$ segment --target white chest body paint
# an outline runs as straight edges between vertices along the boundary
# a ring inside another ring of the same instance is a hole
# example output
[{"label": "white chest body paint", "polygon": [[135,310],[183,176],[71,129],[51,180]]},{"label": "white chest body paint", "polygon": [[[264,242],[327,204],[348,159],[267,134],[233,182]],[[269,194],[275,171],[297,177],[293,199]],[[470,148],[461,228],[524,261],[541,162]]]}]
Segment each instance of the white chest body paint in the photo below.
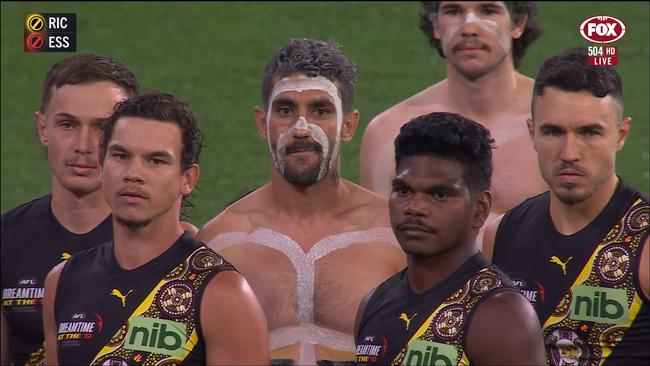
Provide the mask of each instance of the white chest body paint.
[{"label": "white chest body paint", "polygon": [[250,233],[236,232],[224,233],[216,236],[206,244],[215,251],[220,251],[231,246],[239,244],[255,244],[274,249],[284,254],[290,261],[296,273],[297,317],[298,326],[289,326],[271,330],[269,334],[269,345],[272,350],[299,343],[300,347],[300,358],[298,364],[305,365],[312,365],[316,363],[315,354],[315,345],[319,344],[329,348],[353,352],[355,351],[354,337],[351,335],[315,325],[314,323],[315,261],[335,251],[343,249],[353,245],[376,242],[390,243],[398,246],[392,231],[391,227],[382,227],[361,231],[353,231],[336,234],[325,237],[317,242],[306,252],[289,236],[268,228],[260,227]]}]

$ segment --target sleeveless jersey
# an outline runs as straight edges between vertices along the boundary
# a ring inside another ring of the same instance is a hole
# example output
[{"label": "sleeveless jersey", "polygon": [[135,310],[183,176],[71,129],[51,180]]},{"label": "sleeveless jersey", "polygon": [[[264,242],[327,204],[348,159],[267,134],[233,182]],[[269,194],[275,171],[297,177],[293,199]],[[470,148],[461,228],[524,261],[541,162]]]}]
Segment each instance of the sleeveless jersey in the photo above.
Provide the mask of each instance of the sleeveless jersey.
[{"label": "sleeveless jersey", "polygon": [[51,210],[51,195],[47,195],[19,206],[3,214],[1,220],[2,292],[3,308],[10,330],[10,346],[11,358],[15,365],[24,365],[30,358],[30,354],[34,353],[33,362],[44,361],[44,354],[39,350],[44,340],[42,317],[42,303],[45,277],[54,266],[78,252],[112,240],[112,223],[110,215],[89,233],[79,235],[71,232],[58,222]]},{"label": "sleeveless jersey", "polygon": [[551,365],[600,365],[637,364],[650,361],[650,307],[638,284],[638,271],[642,246],[648,234],[649,200],[621,180],[616,190],[605,208],[589,225],[572,235],[565,236],[557,232],[550,218],[548,192],[529,199],[506,214],[499,225],[495,240],[493,262],[511,277],[535,308],[541,323],[545,341],[547,362]]},{"label": "sleeveless jersey", "polygon": [[379,285],[369,300],[361,319],[357,336],[356,357],[357,365],[468,365],[472,363],[465,349],[465,332],[472,320],[473,312],[483,299],[501,291],[517,291],[507,277],[495,267],[488,264],[480,252],[471,257],[455,272],[441,283],[421,294],[413,293],[410,288],[405,269]]},{"label": "sleeveless jersey", "polygon": [[216,253],[185,233],[171,247],[158,257],[133,270],[123,270],[115,260],[113,242],[77,254],[66,264],[60,276],[55,304],[58,355],[60,364],[109,365],[163,365],[206,364],[205,346],[200,323],[200,306],[203,292],[211,279],[221,271],[235,269]]}]

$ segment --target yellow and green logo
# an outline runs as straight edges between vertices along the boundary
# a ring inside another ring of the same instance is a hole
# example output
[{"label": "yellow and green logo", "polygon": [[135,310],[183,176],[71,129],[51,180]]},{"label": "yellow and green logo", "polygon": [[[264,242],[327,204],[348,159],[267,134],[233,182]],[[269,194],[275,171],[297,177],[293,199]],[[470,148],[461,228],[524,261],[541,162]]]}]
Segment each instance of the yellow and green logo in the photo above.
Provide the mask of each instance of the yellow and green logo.
[{"label": "yellow and green logo", "polygon": [[579,285],[574,289],[569,318],[576,320],[590,321],[601,323],[615,324],[624,323],[628,318],[627,294],[625,290],[620,289],[597,287]]},{"label": "yellow and green logo", "polygon": [[157,353],[172,356],[182,356],[185,347],[187,342],[186,335],[186,325],[175,321],[154,318],[140,317],[135,317],[130,323],[125,342],[124,348],[133,350]]},{"label": "yellow and green logo", "polygon": [[450,365],[448,366],[456,365],[457,352],[456,348],[450,345],[434,342],[418,340],[415,340],[409,343],[408,349],[402,365],[417,366]]}]

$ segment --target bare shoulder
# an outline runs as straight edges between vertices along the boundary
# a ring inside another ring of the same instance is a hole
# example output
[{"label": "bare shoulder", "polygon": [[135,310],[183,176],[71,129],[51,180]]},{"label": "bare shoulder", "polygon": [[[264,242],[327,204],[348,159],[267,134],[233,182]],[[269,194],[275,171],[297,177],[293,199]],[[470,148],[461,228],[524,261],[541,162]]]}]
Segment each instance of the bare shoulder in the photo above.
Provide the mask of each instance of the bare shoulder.
[{"label": "bare shoulder", "polygon": [[444,109],[442,99],[441,86],[444,81],[433,85],[406,99],[389,108],[373,118],[368,125],[364,134],[373,135],[385,134],[392,135],[395,131],[399,131],[400,127],[411,119],[420,115]]},{"label": "bare shoulder", "polygon": [[361,225],[368,228],[377,227],[388,227],[390,224],[388,213],[388,200],[384,197],[350,181],[344,180],[344,184],[347,186],[350,199],[346,200],[346,206],[343,213],[350,215],[355,218],[354,221],[359,221]]},{"label": "bare shoulder", "polygon": [[269,360],[268,349],[268,332],[266,318],[257,298],[248,283],[241,274],[235,271],[225,271],[218,274],[210,281],[205,289],[201,302],[200,319],[206,346],[206,364],[215,365],[256,364],[268,364]]},{"label": "bare shoulder", "polygon": [[485,339],[493,336],[494,329],[498,329],[506,334],[534,335],[538,332],[541,332],[539,321],[534,309],[530,303],[519,292],[513,291],[500,291],[484,299],[478,306],[475,312],[470,328],[470,333],[471,339],[475,342],[485,342]]},{"label": "bare shoulder", "polygon": [[220,213],[205,224],[197,234],[197,239],[206,243],[219,234],[227,232],[251,232],[254,228],[252,216],[259,211],[265,205],[260,203],[265,200],[266,193],[268,185],[265,185],[227,207]]},{"label": "bare shoulder", "polygon": [[[234,312],[244,312],[243,315],[254,317],[264,317],[263,312],[256,296],[246,279],[238,271],[227,270],[219,273],[211,279],[204,291],[201,303],[201,319],[210,319],[216,316],[222,321],[232,316]],[[221,318],[223,314],[226,318]]]},{"label": "bare shoulder", "polygon": [[522,108],[529,114],[530,112],[530,102],[533,92],[535,80],[532,78],[522,74],[518,73],[516,78],[517,82],[517,87],[516,92],[519,98],[517,98]]},{"label": "bare shoulder", "polygon": [[518,82],[522,90],[528,90],[531,94],[534,86],[535,80],[535,79],[532,78],[528,76],[524,75],[520,73],[517,73],[517,76]]},{"label": "bare shoulder", "polygon": [[219,304],[225,301],[235,301],[250,297],[253,293],[244,277],[236,271],[228,270],[219,273],[210,281],[205,290],[202,302],[209,304]]},{"label": "bare shoulder", "polygon": [[201,303],[201,318],[210,318],[217,314],[232,314],[233,311],[241,311],[242,307],[250,308],[250,311],[261,312],[258,300],[252,289],[247,281],[238,271],[228,270],[219,273],[211,279],[204,291]]},{"label": "bare shoulder", "polygon": [[487,317],[491,319],[498,317],[506,317],[517,316],[522,317],[518,320],[533,319],[537,321],[536,315],[532,306],[519,292],[513,291],[500,291],[484,299],[479,306],[482,315],[491,315]]},{"label": "bare shoulder", "polygon": [[[533,365],[544,364],[545,360],[543,340],[539,320],[531,304],[519,293],[515,291],[502,291],[485,298],[478,306],[471,321],[467,338],[467,349],[472,360],[478,364],[510,364]],[[496,333],[511,335],[507,337],[495,337]],[[512,350],[514,351],[504,353],[502,349]]]}]

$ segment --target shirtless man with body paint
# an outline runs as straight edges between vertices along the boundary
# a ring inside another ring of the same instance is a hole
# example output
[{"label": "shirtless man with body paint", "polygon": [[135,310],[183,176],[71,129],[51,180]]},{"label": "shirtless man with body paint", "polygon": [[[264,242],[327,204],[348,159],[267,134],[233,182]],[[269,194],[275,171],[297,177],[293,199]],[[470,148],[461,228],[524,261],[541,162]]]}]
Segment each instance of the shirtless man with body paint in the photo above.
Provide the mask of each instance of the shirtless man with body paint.
[{"label": "shirtless man with body paint", "polygon": [[339,176],[339,161],[341,144],[352,139],[360,114],[352,108],[352,96],[356,78],[355,67],[337,46],[309,38],[291,41],[277,52],[266,66],[262,88],[263,106],[255,106],[254,113],[258,133],[267,141],[272,158],[271,181],[233,204],[212,220],[199,232],[198,237],[233,263],[248,280],[265,310],[269,328],[271,358],[301,365],[314,364],[320,360],[353,362],[355,354],[353,332],[356,309],[365,293],[405,266],[405,259],[391,230],[385,199]]},{"label": "shirtless man with body paint", "polygon": [[[423,2],[420,27],[441,56],[447,60],[446,78],[376,116],[369,124],[364,133],[361,148],[361,162],[360,169],[362,185],[380,194],[388,196],[395,171],[393,142],[403,125],[415,117],[433,112],[454,112],[479,122],[489,129],[496,141],[493,156],[494,170],[491,189],[493,200],[491,213],[486,222],[490,223],[495,217],[520,203],[525,199],[548,189],[537,169],[536,156],[527,133],[526,121],[530,116],[530,102],[534,80],[516,72],[527,47],[542,33],[533,20],[537,7],[531,2],[444,2]],[[482,231],[477,240],[481,241]]]}]

